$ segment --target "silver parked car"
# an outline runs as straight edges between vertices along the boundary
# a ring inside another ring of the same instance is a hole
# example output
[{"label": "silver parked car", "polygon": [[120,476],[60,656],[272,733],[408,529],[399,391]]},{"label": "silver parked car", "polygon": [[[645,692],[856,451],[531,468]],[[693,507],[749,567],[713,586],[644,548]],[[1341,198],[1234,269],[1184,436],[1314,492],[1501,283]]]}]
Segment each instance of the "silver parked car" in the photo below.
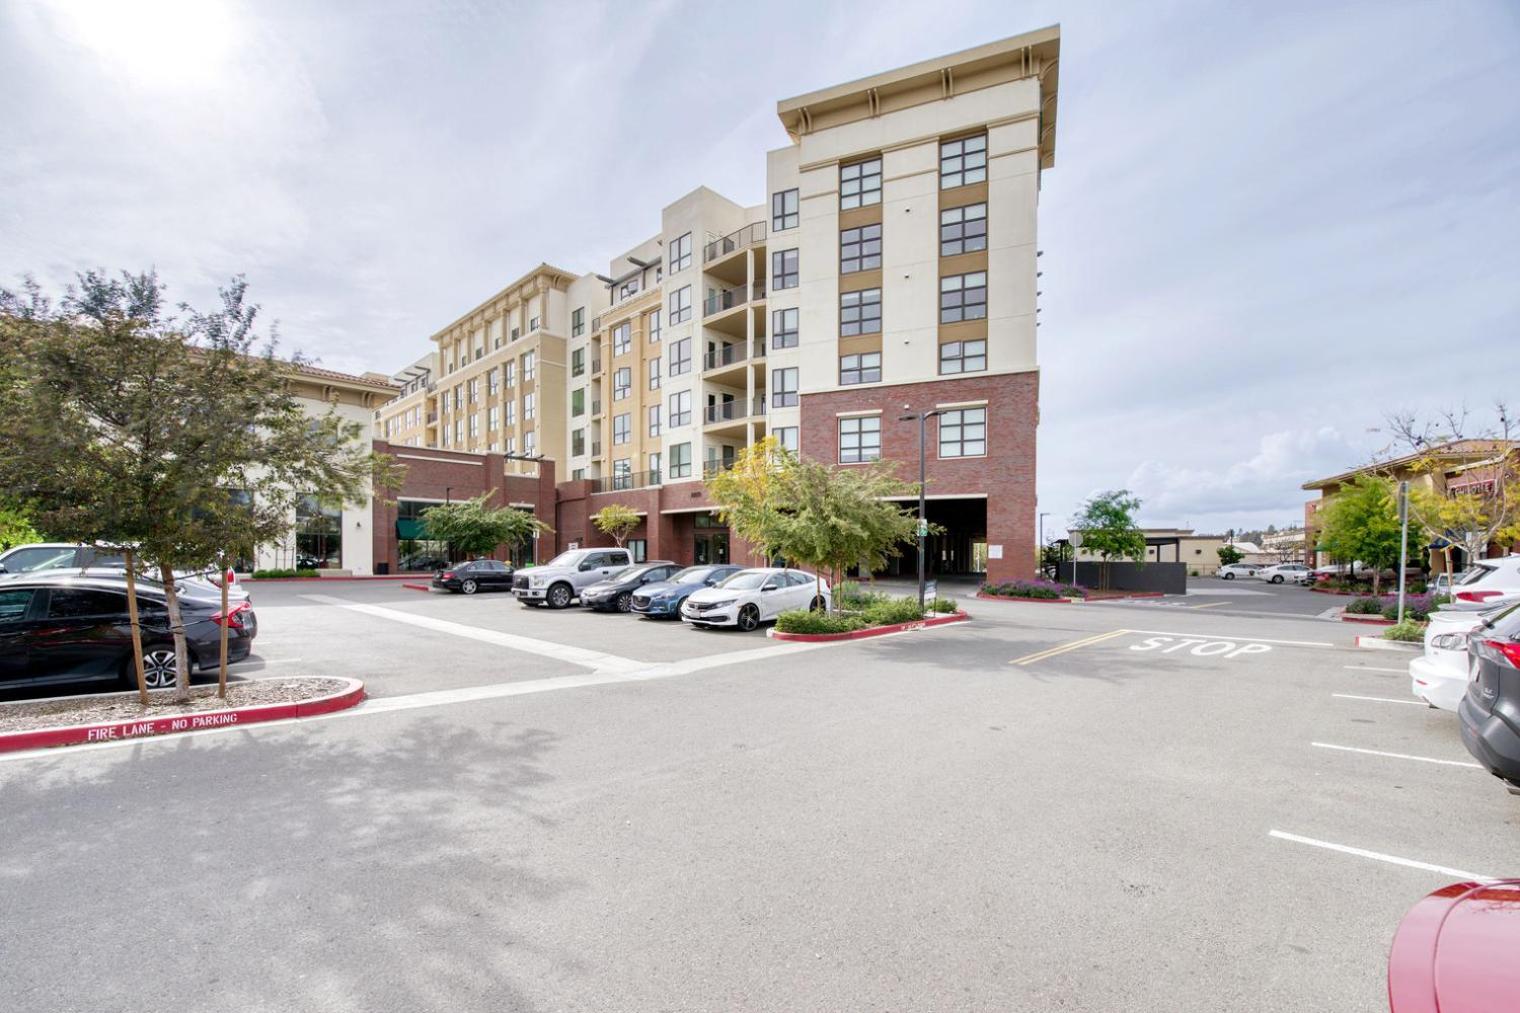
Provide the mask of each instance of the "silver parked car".
[{"label": "silver parked car", "polygon": [[630,550],[617,548],[569,549],[544,564],[518,571],[514,576],[512,590],[514,596],[526,606],[545,604],[554,609],[565,609],[586,588],[631,565],[633,561]]}]

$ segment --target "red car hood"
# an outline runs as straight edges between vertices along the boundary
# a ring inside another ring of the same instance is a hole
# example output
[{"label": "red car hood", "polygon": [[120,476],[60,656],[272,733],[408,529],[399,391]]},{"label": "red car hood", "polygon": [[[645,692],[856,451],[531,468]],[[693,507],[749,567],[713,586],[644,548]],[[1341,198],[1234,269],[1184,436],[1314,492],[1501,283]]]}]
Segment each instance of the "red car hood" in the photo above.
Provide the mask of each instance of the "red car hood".
[{"label": "red car hood", "polygon": [[1395,935],[1389,957],[1388,984],[1391,1013],[1486,1013],[1520,1009],[1520,901],[1520,879],[1486,884],[1468,882],[1450,885],[1425,897],[1407,913]]}]

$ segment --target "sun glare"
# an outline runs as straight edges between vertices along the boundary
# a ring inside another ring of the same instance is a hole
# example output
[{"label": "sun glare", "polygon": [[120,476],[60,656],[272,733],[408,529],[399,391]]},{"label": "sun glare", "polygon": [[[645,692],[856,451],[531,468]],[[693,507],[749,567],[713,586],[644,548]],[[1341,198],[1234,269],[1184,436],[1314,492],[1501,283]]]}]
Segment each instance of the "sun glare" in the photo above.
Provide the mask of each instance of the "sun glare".
[{"label": "sun glare", "polygon": [[226,3],[216,0],[56,0],[49,7],[63,36],[98,55],[105,64],[136,82],[149,85],[168,86],[209,83],[221,77],[233,44],[233,14]]}]

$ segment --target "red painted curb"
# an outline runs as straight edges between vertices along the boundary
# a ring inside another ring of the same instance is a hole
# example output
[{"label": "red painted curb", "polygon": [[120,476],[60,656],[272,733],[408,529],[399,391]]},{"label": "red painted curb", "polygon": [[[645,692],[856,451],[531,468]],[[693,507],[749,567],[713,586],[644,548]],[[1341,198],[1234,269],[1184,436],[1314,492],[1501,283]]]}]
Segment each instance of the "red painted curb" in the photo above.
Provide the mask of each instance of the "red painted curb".
[{"label": "red painted curb", "polygon": [[1125,592],[1109,593],[1099,591],[1083,600],[1087,601],[1120,600],[1126,599],[1164,597],[1165,592]]},{"label": "red painted curb", "polygon": [[295,703],[263,705],[142,720],[66,726],[0,734],[0,752],[150,737],[209,728],[234,726],[322,715],[350,708],[362,702],[366,695],[362,681],[348,679],[349,687],[335,694]]},{"label": "red painted curb", "polygon": [[1006,595],[996,595],[979,592],[975,595],[978,599],[992,601],[1051,604],[1066,604],[1081,603],[1081,599],[1061,598],[1041,598]]},{"label": "red painted curb", "polygon": [[237,583],[261,583],[294,582],[312,583],[346,581],[390,581],[415,579],[415,575],[397,574],[387,575],[363,575],[265,578],[239,577]]},{"label": "red painted curb", "polygon": [[431,585],[411,583],[403,583],[399,586],[404,589],[409,589],[427,592],[431,590]]},{"label": "red painted curb", "polygon": [[938,616],[915,622],[889,625],[836,634],[812,634],[790,633],[775,630],[769,631],[774,639],[802,642],[825,642],[863,639],[902,631],[913,630],[968,621],[969,617],[963,610],[947,616]]},{"label": "red painted curb", "polygon": [[1339,617],[1340,621],[1378,625],[1395,625],[1396,621],[1388,619],[1380,615],[1372,615],[1350,614],[1343,612]]}]

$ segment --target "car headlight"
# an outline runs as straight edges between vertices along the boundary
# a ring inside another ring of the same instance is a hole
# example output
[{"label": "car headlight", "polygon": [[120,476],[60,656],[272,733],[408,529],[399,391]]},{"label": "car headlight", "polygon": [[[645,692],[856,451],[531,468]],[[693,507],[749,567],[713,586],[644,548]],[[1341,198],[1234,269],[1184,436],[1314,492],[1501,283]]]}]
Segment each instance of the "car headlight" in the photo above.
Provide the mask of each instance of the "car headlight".
[{"label": "car headlight", "polygon": [[539,587],[543,586],[545,582],[545,577],[535,575],[530,577],[530,586],[535,587]]},{"label": "car headlight", "polygon": [[705,603],[711,608],[725,608],[734,604],[737,599],[725,599],[727,600],[714,601]]}]

